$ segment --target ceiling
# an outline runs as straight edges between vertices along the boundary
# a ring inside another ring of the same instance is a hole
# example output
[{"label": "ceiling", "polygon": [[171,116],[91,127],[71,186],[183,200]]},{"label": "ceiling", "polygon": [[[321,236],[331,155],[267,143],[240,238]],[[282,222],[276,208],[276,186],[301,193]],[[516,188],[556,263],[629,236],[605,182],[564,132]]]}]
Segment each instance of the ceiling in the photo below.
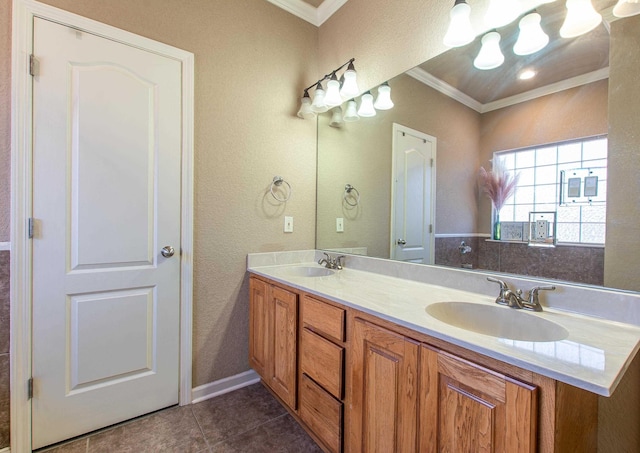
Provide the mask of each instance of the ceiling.
[{"label": "ceiling", "polygon": [[348,0],[266,0],[271,3],[318,27],[334,14],[339,8],[345,4]]}]

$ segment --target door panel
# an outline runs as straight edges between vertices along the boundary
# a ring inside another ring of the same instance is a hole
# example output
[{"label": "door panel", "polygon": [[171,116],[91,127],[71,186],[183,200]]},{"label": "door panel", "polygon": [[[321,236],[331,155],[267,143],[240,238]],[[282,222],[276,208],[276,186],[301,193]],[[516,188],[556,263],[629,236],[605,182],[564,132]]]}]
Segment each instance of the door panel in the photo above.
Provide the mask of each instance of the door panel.
[{"label": "door panel", "polygon": [[391,255],[393,259],[404,261],[427,264],[432,263],[433,248],[432,213],[434,200],[433,185],[433,171],[432,162],[435,157],[436,138],[396,125],[393,148],[394,158],[393,191],[394,191],[392,212]]},{"label": "door panel", "polygon": [[[38,223],[33,244],[33,359],[34,397],[32,405],[34,449],[177,403],[179,383],[180,256],[181,65],[177,61],[38,18],[34,20],[34,53],[40,64],[33,86],[33,215]],[[173,258],[164,258],[159,251],[167,244],[178,250]]]}]

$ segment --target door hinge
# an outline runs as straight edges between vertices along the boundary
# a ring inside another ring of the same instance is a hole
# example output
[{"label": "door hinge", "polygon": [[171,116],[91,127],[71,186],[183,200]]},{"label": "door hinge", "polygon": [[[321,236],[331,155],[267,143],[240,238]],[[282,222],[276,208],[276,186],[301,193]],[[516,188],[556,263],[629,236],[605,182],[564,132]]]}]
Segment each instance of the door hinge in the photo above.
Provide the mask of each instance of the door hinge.
[{"label": "door hinge", "polygon": [[31,239],[34,237],[34,218],[29,218],[28,221],[28,238]]},{"label": "door hinge", "polygon": [[37,75],[38,64],[37,60],[33,54],[29,54],[29,73],[32,77]]},{"label": "door hinge", "polygon": [[33,377],[32,377],[28,379],[27,386],[28,399],[32,399],[33,397]]},{"label": "door hinge", "polygon": [[432,157],[430,160],[430,166],[433,167],[434,167],[434,160]]},{"label": "door hinge", "polygon": [[433,233],[433,224],[430,224],[429,227],[429,232],[430,234]]}]

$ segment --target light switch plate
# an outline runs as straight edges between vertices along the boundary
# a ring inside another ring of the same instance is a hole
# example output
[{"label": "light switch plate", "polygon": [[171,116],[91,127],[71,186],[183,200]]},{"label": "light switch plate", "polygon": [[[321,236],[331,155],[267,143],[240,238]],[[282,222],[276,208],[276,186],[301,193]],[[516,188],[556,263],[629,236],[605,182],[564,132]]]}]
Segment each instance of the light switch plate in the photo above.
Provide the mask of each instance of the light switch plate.
[{"label": "light switch plate", "polygon": [[292,233],[293,231],[293,217],[291,216],[285,216],[284,219],[284,232],[287,233]]},{"label": "light switch plate", "polygon": [[344,219],[342,218],[336,218],[336,232],[344,232]]}]

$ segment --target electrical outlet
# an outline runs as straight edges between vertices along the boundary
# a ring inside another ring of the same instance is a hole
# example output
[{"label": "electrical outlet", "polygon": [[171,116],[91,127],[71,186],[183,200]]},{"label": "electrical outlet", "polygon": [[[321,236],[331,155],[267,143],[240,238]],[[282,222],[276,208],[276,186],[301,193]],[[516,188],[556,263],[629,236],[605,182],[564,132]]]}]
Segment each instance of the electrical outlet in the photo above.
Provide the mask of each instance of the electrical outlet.
[{"label": "electrical outlet", "polygon": [[548,236],[548,221],[546,220],[537,220],[535,226],[535,238],[538,239],[546,239]]},{"label": "electrical outlet", "polygon": [[344,232],[344,219],[342,218],[336,218],[336,232]]},{"label": "electrical outlet", "polygon": [[285,216],[284,219],[284,232],[287,233],[292,233],[293,231],[293,217],[291,216]]}]

